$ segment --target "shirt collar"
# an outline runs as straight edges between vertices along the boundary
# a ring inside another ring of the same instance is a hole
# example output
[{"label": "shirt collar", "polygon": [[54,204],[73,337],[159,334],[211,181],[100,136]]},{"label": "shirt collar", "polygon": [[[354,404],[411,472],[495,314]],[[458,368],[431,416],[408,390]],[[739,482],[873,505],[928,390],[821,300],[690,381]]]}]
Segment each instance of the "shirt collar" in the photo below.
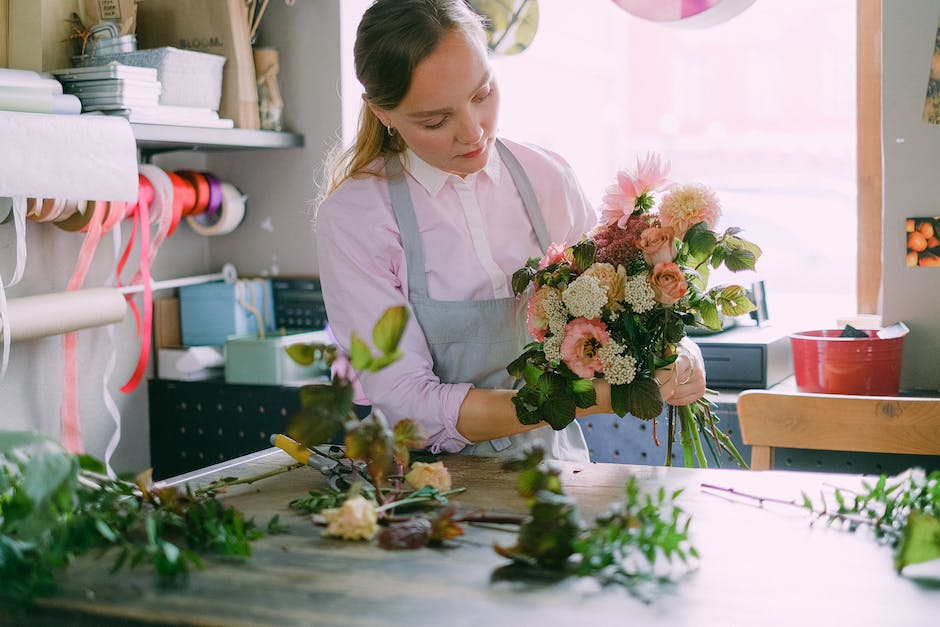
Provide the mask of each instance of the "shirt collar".
[{"label": "shirt collar", "polygon": [[[458,178],[457,175],[441,170],[427,163],[409,148],[405,148],[403,161],[404,167],[416,181],[420,183],[428,192],[432,196],[436,196],[451,177]],[[501,161],[495,144],[490,152],[488,160],[481,172],[486,174],[496,185],[499,181],[501,168]],[[479,173],[474,173],[466,176],[465,181],[472,184]]]}]

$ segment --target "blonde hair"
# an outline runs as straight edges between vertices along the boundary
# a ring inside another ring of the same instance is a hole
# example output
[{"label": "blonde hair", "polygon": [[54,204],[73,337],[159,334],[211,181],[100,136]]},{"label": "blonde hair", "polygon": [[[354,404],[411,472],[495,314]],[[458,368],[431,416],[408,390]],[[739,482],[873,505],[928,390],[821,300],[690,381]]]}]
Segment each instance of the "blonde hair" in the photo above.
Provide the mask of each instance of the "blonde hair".
[{"label": "blonde hair", "polygon": [[354,51],[354,61],[357,77],[365,91],[365,99],[361,108],[355,141],[348,149],[335,151],[335,157],[328,160],[327,167],[328,195],[348,179],[366,175],[383,176],[382,172],[374,169],[371,165],[383,155],[400,153],[407,147],[400,136],[384,126],[368,105],[390,110],[396,108],[407,94],[415,67],[430,54],[447,33],[458,30],[485,41],[483,19],[469,8],[464,0],[376,0],[365,12],[358,28]]}]

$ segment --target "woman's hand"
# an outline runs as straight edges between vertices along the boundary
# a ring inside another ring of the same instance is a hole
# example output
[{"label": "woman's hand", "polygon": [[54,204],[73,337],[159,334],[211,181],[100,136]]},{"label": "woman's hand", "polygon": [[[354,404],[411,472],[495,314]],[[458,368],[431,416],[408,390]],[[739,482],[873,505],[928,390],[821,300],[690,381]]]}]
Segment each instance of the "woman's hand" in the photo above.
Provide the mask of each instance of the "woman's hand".
[{"label": "woman's hand", "polygon": [[662,369],[656,371],[654,376],[660,387],[660,392],[664,402],[676,406],[687,405],[701,398],[705,392],[706,382],[703,359],[699,348],[693,341],[686,337],[679,344],[677,348],[678,356],[676,360],[670,367]]}]

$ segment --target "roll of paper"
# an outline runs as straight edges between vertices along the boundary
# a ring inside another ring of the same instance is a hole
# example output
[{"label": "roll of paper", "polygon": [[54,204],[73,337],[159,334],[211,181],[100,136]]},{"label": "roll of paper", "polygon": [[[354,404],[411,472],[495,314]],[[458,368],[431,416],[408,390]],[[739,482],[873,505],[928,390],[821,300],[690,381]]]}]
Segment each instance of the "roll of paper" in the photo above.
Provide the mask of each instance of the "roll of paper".
[{"label": "roll of paper", "polygon": [[4,145],[0,155],[0,196],[22,196],[38,198],[66,198],[117,201],[136,201],[138,193],[137,147],[130,124],[124,118],[110,116],[72,115],[48,115],[32,113],[4,112],[0,117],[0,136]]},{"label": "roll of paper", "polygon": [[123,320],[127,307],[124,295],[116,288],[91,288],[86,289],[9,299],[7,313],[10,331],[10,341],[30,340],[113,323]]}]

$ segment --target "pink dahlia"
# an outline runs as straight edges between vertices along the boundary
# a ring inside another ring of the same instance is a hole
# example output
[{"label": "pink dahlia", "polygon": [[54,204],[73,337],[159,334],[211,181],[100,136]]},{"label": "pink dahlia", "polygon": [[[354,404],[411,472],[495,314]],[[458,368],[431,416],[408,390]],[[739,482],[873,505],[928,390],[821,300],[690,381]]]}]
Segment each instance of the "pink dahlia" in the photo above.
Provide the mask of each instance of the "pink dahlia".
[{"label": "pink dahlia", "polygon": [[610,339],[606,325],[598,319],[575,318],[564,327],[561,349],[562,360],[577,375],[582,378],[591,379],[603,370],[603,365],[598,352]]},{"label": "pink dahlia", "polygon": [[675,231],[676,237],[682,240],[688,229],[700,222],[704,221],[710,229],[714,229],[721,215],[721,206],[716,194],[706,185],[698,183],[676,185],[663,199],[659,208],[660,221],[664,227],[672,227]]},{"label": "pink dahlia", "polygon": [[669,189],[673,183],[667,178],[670,167],[669,161],[664,163],[658,154],[649,152],[644,160],[637,159],[636,173],[631,173],[625,170],[620,170],[617,174],[617,184],[607,188],[601,209],[601,222],[608,225],[617,224],[622,228],[626,225],[627,221],[637,207],[637,199],[643,196],[662,189]]}]

